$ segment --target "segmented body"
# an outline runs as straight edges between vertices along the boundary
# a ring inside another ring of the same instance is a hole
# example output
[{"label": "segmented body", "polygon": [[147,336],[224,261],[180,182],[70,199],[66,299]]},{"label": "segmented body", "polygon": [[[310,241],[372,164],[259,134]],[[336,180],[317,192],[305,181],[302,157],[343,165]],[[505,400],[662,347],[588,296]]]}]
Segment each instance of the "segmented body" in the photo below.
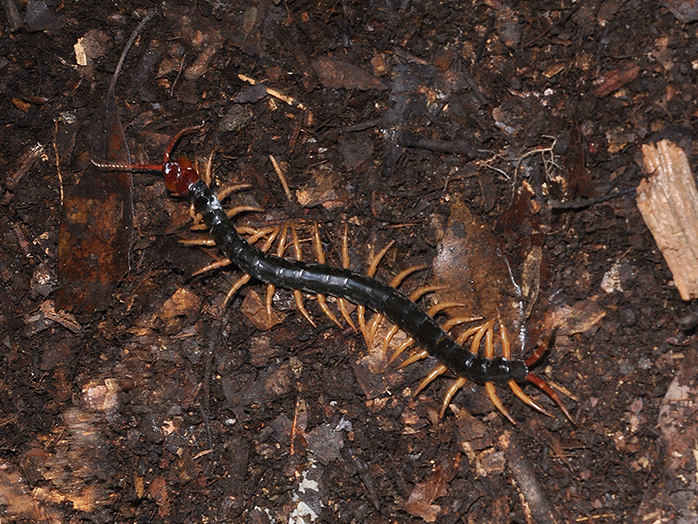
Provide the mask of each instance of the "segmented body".
[{"label": "segmented body", "polygon": [[215,195],[203,181],[198,180],[188,187],[188,197],[209,228],[209,232],[216,244],[231,262],[254,278],[276,286],[316,294],[332,295],[364,306],[384,315],[390,321],[403,330],[442,364],[461,377],[470,379],[479,384],[490,382],[505,384],[512,380],[525,383],[528,372],[528,368],[523,360],[497,358],[489,359],[474,354],[460,345],[431,317],[399,291],[375,279],[359,273],[323,264],[300,261],[293,261],[268,254],[251,245],[239,235]]},{"label": "segmented body", "polygon": [[[162,164],[123,165],[95,163],[99,168],[115,170],[146,171],[159,171],[163,173],[166,187],[174,194],[188,198],[202,217],[214,242],[227,258],[247,275],[270,285],[318,295],[318,303],[324,295],[330,295],[370,309],[385,317],[410,337],[393,355],[391,361],[414,340],[424,350],[413,355],[403,363],[415,362],[428,354],[434,356],[440,363],[417,387],[416,392],[420,391],[435,378],[450,370],[458,376],[442,401],[441,417],[454,394],[469,380],[485,385],[489,397],[500,412],[511,422],[516,424],[496,395],[493,384],[506,384],[518,398],[542,413],[549,414],[522,391],[518,384],[531,383],[546,393],[571,421],[571,416],[558,396],[544,380],[528,370],[540,360],[547,350],[549,340],[537,348],[527,360],[513,359],[504,327],[500,322],[503,357],[494,357],[492,338],[492,319],[479,327],[467,331],[458,341],[464,341],[470,333],[477,333],[470,348],[462,346],[426,312],[405,295],[393,287],[366,275],[320,263],[293,261],[266,253],[246,241],[237,231],[217,197],[199,177],[199,173],[187,158],[170,159],[173,148],[181,136],[192,129],[185,129],[175,136],[167,150]],[[486,339],[484,356],[478,354],[483,335]],[[296,302],[302,308],[299,295]]]}]

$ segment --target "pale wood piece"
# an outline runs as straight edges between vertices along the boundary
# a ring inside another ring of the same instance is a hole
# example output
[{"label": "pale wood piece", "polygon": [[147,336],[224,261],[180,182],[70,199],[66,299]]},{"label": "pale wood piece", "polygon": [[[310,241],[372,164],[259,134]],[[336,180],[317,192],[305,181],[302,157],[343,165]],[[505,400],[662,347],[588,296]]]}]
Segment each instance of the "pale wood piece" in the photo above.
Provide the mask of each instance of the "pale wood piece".
[{"label": "pale wood piece", "polygon": [[642,146],[643,158],[646,169],[651,176],[641,182],[637,189],[637,204],[645,222],[650,230],[672,273],[675,284],[683,300],[698,299],[698,190],[686,156],[683,150],[670,141],[662,140],[655,145],[647,144]]}]

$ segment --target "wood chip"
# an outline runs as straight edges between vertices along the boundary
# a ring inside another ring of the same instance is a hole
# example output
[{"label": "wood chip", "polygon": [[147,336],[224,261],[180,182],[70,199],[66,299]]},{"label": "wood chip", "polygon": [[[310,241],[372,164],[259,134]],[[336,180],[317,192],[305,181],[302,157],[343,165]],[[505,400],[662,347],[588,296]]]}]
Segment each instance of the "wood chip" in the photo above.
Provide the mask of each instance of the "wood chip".
[{"label": "wood chip", "polygon": [[637,205],[668,265],[683,300],[698,299],[698,190],[684,151],[669,140],[663,140],[655,145],[643,145],[642,150],[646,169],[652,175],[647,179],[642,181],[637,189]]}]

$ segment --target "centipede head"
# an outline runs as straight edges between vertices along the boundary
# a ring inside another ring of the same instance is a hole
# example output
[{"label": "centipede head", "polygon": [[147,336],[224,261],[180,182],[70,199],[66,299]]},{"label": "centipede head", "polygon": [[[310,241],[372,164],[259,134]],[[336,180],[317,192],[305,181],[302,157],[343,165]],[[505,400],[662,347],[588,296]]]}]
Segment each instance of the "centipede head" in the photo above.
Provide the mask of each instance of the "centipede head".
[{"label": "centipede head", "polygon": [[199,180],[199,174],[190,160],[184,157],[181,157],[173,161],[167,161],[162,165],[162,169],[164,176],[165,185],[170,192],[179,196],[187,196],[192,185]]},{"label": "centipede head", "polygon": [[171,155],[174,148],[184,134],[188,133],[200,128],[201,126],[182,129],[171,141],[164,155],[163,163],[159,164],[125,164],[103,163],[92,160],[93,165],[101,169],[117,171],[145,171],[162,172],[164,176],[165,184],[168,190],[174,194],[180,196],[187,196],[192,185],[199,180],[199,173],[188,158],[182,157],[172,160]]}]

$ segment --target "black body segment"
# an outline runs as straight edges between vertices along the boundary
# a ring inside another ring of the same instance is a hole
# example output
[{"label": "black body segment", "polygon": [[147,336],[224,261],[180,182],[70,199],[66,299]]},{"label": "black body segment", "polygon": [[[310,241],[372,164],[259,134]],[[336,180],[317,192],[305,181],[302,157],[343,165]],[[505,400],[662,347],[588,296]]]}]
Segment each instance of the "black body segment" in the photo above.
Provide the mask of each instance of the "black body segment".
[{"label": "black body segment", "polygon": [[317,263],[289,260],[268,254],[251,245],[239,235],[216,197],[203,181],[199,180],[188,186],[188,195],[196,210],[203,218],[215,243],[232,263],[244,272],[261,281],[280,287],[316,294],[332,295],[366,307],[385,316],[388,320],[399,327],[445,366],[461,377],[469,379],[479,384],[489,382],[505,384],[511,381],[525,382],[529,370],[523,361],[499,358],[488,359],[474,354],[459,344],[430,316],[401,292],[371,277],[348,270]]}]

